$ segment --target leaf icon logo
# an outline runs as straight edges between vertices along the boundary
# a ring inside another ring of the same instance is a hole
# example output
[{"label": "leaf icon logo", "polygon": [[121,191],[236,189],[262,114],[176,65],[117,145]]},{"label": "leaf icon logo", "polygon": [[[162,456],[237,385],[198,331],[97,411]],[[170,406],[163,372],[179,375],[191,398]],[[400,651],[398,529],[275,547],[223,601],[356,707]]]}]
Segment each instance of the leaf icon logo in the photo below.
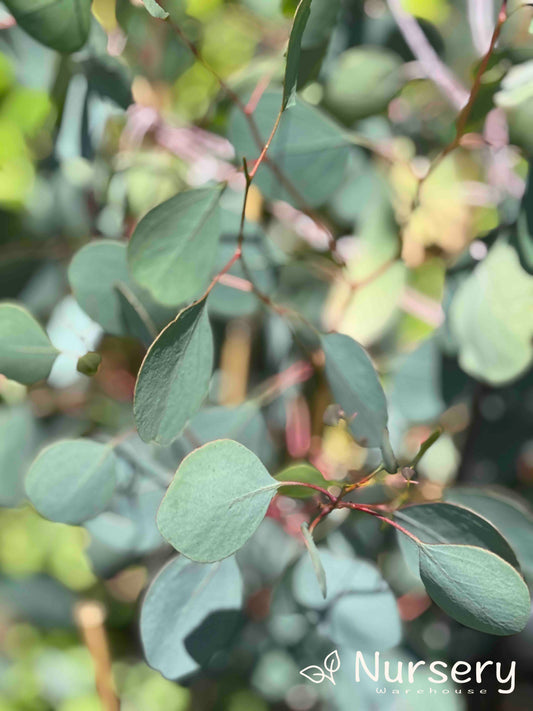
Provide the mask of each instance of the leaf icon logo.
[{"label": "leaf icon logo", "polygon": [[335,686],[334,674],[340,667],[340,658],[337,650],[335,650],[326,656],[323,663],[323,668],[317,665],[311,665],[298,672],[303,676],[313,683],[318,684],[322,683],[324,679],[328,679]]}]

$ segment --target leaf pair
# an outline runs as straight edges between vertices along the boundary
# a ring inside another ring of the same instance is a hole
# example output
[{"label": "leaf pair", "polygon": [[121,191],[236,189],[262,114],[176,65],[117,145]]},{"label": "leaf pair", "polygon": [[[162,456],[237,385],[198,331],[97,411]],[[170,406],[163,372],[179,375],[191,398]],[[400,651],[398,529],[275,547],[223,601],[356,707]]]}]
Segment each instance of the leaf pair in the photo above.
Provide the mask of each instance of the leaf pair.
[{"label": "leaf pair", "polygon": [[517,568],[518,563],[514,552],[498,530],[487,520],[463,507],[445,503],[413,505],[396,512],[395,517],[412,539],[400,533],[400,545],[410,568],[419,574],[430,597],[453,618],[470,627],[493,635],[508,635],[521,631],[527,622],[530,612],[530,599],[528,589]]}]

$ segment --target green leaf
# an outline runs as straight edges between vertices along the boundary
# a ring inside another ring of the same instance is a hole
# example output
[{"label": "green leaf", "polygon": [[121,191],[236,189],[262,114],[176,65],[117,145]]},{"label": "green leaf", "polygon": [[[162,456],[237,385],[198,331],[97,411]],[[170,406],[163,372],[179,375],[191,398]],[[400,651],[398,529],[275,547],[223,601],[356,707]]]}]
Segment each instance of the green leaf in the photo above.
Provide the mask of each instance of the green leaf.
[{"label": "green leaf", "polygon": [[157,521],[161,534],[173,547],[184,555],[198,562],[213,562],[229,556],[245,544],[260,524],[279,485],[270,475],[258,458],[243,446],[231,440],[221,439],[207,444],[189,454],[181,463],[159,509]]},{"label": "green leaf", "polygon": [[367,561],[346,557],[338,557],[319,547],[321,561],[328,580],[327,597],[325,601],[315,581],[315,573],[309,556],[302,557],[295,567],[292,577],[292,589],[295,598],[300,605],[317,610],[325,610],[324,621],[324,632],[339,646],[345,646],[349,649],[368,649],[377,650],[389,648],[398,644],[401,638],[401,624],[395,598],[388,585],[377,568]]},{"label": "green leaf", "polygon": [[[268,152],[268,157],[282,169],[283,173],[307,203],[313,206],[321,205],[340,187],[344,176],[349,154],[349,145],[339,127],[319,110],[296,98],[295,105],[282,115],[279,126]],[[235,109],[230,117],[229,138],[233,144],[239,157],[245,157],[250,165],[258,158],[260,150],[242,113]],[[282,97],[280,91],[265,91],[253,113],[262,143],[266,142],[279,111]],[[292,194],[285,189],[266,161],[260,166],[254,182],[269,200],[283,200],[300,205]]]},{"label": "green leaf", "polygon": [[285,110],[295,104],[296,88],[298,77],[302,37],[310,15],[311,0],[301,0],[296,10],[290,35],[287,52],[286,68],[284,80],[281,110]]},{"label": "green leaf", "polygon": [[452,617],[464,625],[485,633],[496,635],[508,635],[517,633],[523,630],[529,618],[531,602],[528,589],[522,577],[511,565],[490,551],[471,545],[421,544],[420,549],[420,575],[428,593],[435,603]]},{"label": "green leaf", "polygon": [[533,359],[533,313],[531,306],[533,299],[533,277],[521,267],[515,249],[501,239],[491,249],[488,255],[459,287],[453,299],[450,310],[450,327],[459,347],[459,361],[462,368],[471,376],[495,385],[500,385],[516,378],[528,369]]},{"label": "green leaf", "polygon": [[384,48],[369,46],[350,48],[339,56],[329,75],[325,96],[327,105],[346,122],[351,124],[355,121],[384,111],[391,100],[401,89],[403,82],[401,71],[402,62],[398,55]]},{"label": "green leaf", "polygon": [[305,521],[301,526],[301,530],[310,558],[320,590],[324,599],[327,599],[327,585],[326,574],[320,558],[319,552],[309,528],[308,524]]},{"label": "green leaf", "polygon": [[[86,245],[76,253],[69,266],[68,277],[75,298],[82,308],[89,316],[103,327],[106,332],[115,335],[133,335],[138,337],[137,322],[133,320],[131,312],[133,302],[136,309],[146,315],[151,324],[158,326],[166,324],[176,313],[154,302],[149,294],[134,283],[128,269],[126,255],[126,245],[111,240],[96,240]],[[130,309],[124,304],[126,300]]]},{"label": "green leaf", "polygon": [[533,581],[533,547],[530,543],[533,539],[533,512],[524,504],[499,491],[463,487],[447,489],[445,496],[446,500],[468,508],[487,519],[502,533],[509,542],[515,552],[523,572],[529,578]]},{"label": "green leaf", "polygon": [[119,299],[121,306],[122,320],[128,333],[134,336],[147,346],[149,346],[157,335],[157,328],[147,310],[132,290],[124,282],[119,282],[114,287]]},{"label": "green leaf", "polygon": [[374,368],[366,352],[358,343],[348,336],[336,332],[322,336],[322,344],[326,359],[325,364],[326,376],[336,403],[341,406],[351,432],[360,445],[367,447],[381,447],[387,470],[394,470],[395,461],[391,452],[386,431],[388,416],[385,395]]},{"label": "green leaf", "polygon": [[[318,470],[307,462],[299,462],[301,463],[292,464],[275,475],[275,479],[281,482],[286,481],[298,481],[313,484],[327,489],[328,487],[339,483],[331,480],[326,480]],[[279,490],[279,494],[295,498],[307,498],[317,494],[315,489],[296,486],[281,486]]]},{"label": "green leaf", "polygon": [[206,309],[206,297],[182,311],[159,335],[146,354],[137,378],[134,401],[134,415],[139,435],[144,441],[169,444],[178,437],[189,419],[198,411],[207,393],[213,365],[213,342],[211,329]]},{"label": "green leaf", "polygon": [[233,558],[211,565],[202,565],[191,562],[181,556],[169,562],[159,573],[150,586],[142,606],[140,622],[141,638],[148,663],[169,679],[181,678],[195,671],[200,666],[206,664],[215,652],[226,647],[233,635],[242,603],[242,583],[237,565]]},{"label": "green leaf", "polygon": [[8,378],[15,380],[26,385],[35,383],[48,377],[54,362],[59,352],[51,343],[46,333],[38,323],[27,310],[18,305],[3,302],[0,306],[0,372]]},{"label": "green leaf", "polygon": [[19,26],[40,43],[64,53],[71,53],[81,48],[85,43],[89,34],[91,14],[91,0],[5,0],[6,7],[14,17]]},{"label": "green leaf", "polygon": [[[402,526],[426,544],[466,544],[486,549],[501,557],[513,566],[518,568],[518,561],[514,552],[507,541],[497,529],[487,520],[475,514],[466,508],[445,503],[432,503],[408,506],[395,512],[394,519],[400,522]],[[399,543],[407,563],[413,572],[417,573],[419,566],[418,546],[405,535],[398,533]]]},{"label": "green leaf", "polygon": [[149,14],[155,18],[164,20],[169,17],[169,13],[164,10],[158,3],[156,0],[142,0],[145,7]]},{"label": "green leaf", "polygon": [[30,500],[40,514],[53,521],[74,524],[78,524],[95,516],[105,509],[111,498],[115,489],[117,460],[111,446],[90,440],[80,439],[58,441],[45,448],[34,461],[26,477],[26,492]]},{"label": "green leaf", "polygon": [[76,368],[78,372],[79,372],[90,377],[94,376],[97,372],[100,365],[102,359],[100,353],[91,351],[82,356],[78,359]]},{"label": "green leaf", "polygon": [[195,298],[208,285],[216,257],[217,243],[220,235],[219,202],[222,190],[219,186],[182,192],[150,210],[139,222],[128,245],[128,262],[134,279],[149,291],[158,302],[169,306],[177,305]]},{"label": "green leaf", "polygon": [[313,0],[310,9],[310,15],[304,30],[301,42],[300,58],[297,84],[299,88],[318,76],[321,65],[324,58],[336,24],[341,4],[340,0]]},{"label": "green leaf", "polygon": [[24,488],[23,477],[28,460],[36,438],[35,421],[30,409],[25,406],[10,407],[2,406],[0,410],[0,506],[8,506],[13,507],[19,504],[24,495]]}]

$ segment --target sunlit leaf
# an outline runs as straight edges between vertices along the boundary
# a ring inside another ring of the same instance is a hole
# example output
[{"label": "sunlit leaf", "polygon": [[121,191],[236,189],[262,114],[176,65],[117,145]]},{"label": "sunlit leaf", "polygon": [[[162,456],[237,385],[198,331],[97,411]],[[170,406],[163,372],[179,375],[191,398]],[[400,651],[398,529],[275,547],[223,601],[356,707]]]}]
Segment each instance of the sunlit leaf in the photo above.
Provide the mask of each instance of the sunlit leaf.
[{"label": "sunlit leaf", "polygon": [[206,300],[203,299],[182,311],[159,335],[148,351],[139,372],[135,390],[134,413],[138,431],[143,440],[156,442],[160,444],[169,444],[178,437],[189,419],[197,412],[206,395],[213,366],[213,343],[211,329],[206,309]]},{"label": "sunlit leaf", "polygon": [[280,484],[273,479],[257,457],[243,446],[231,440],[215,440],[194,451],[183,460],[159,508],[157,519],[158,526],[162,534],[175,549],[193,560],[201,562],[213,562],[229,556],[241,547],[255,531],[263,519],[272,498]]},{"label": "sunlit leaf", "polygon": [[208,283],[215,263],[217,243],[220,235],[219,204],[222,189],[218,186],[187,191],[180,193],[150,210],[138,224],[128,244],[128,262],[134,278],[142,286],[149,290],[153,297],[161,303],[171,306],[180,304],[198,296]]}]

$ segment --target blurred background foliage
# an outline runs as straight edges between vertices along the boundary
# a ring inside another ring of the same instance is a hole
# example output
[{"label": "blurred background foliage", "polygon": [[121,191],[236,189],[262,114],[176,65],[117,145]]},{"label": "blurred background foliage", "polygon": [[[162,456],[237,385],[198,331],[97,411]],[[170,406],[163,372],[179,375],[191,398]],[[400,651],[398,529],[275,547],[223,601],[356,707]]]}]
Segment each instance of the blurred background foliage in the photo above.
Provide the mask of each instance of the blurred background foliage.
[{"label": "blurred background foliage", "polygon": [[[321,688],[303,683],[297,669],[320,658],[322,648],[311,632],[319,617],[289,597],[286,578],[272,591],[283,570],[302,549],[298,528],[312,510],[306,500],[276,499],[263,526],[240,555],[248,596],[238,640],[206,671],[180,684],[168,681],[144,663],[137,626],[140,599],[150,577],[171,554],[154,525],[163,486],[185,453],[199,442],[226,435],[246,443],[274,472],[293,459],[309,458],[333,479],[373,466],[372,455],[354,443],[343,424],[327,418],[328,392],[320,377],[291,385],[278,396],[243,402],[245,396],[302,357],[286,323],[239,286],[244,277],[238,265],[215,287],[211,308],[218,363],[208,402],[176,444],[156,451],[132,435],[119,444],[124,483],[109,509],[79,528],[45,521],[25,502],[23,478],[29,462],[44,444],[66,436],[108,437],[133,426],[130,401],[146,343],[96,316],[117,298],[95,251],[85,253],[79,285],[66,268],[80,248],[95,236],[116,248],[116,270],[126,269],[123,245],[142,214],[185,187],[226,179],[232,189],[224,196],[224,231],[216,261],[220,270],[234,250],[242,196],[236,168],[239,156],[254,152],[246,126],[215,78],[166,24],[154,20],[137,0],[93,0],[88,41],[68,55],[45,46],[28,35],[0,2],[0,298],[22,302],[44,326],[61,353],[47,382],[28,389],[0,375],[0,711],[100,711],[93,664],[73,613],[80,600],[98,600],[105,610],[115,680],[124,711],[197,710],[245,711],[378,708],[351,686],[324,700]],[[248,204],[246,242],[249,265],[262,289],[321,327],[347,333],[371,350],[389,397],[394,450],[409,459],[437,424],[445,433],[419,464],[419,484],[405,494],[415,501],[438,500],[449,485],[507,487],[507,495],[533,504],[533,288],[532,195],[523,197],[533,145],[533,44],[529,31],[532,11],[515,2],[483,78],[462,145],[442,161],[426,181],[413,210],[418,181],[437,152],[454,139],[454,122],[489,43],[499,4],[484,0],[331,0],[321,3],[303,42],[299,101],[280,128],[270,154],[333,233],[357,289],[338,278],[325,233],[265,165],[261,167]],[[438,697],[437,708],[530,708],[533,626],[511,639],[493,638],[460,626],[434,607],[401,560],[393,534],[360,515],[334,524],[327,541],[332,551],[352,551],[379,563],[396,595],[405,633],[400,657],[518,660],[518,688],[511,697]],[[268,132],[276,113],[293,0],[168,0],[164,5],[179,28],[228,86],[254,103],[257,123]],[[78,357],[97,348],[103,361],[91,380],[75,370]],[[393,498],[404,485],[394,477],[359,495]],[[156,303],[151,313],[159,329],[176,311]],[[396,701],[395,709],[419,708],[412,702]],[[508,515],[508,536],[516,524]],[[97,297],[86,286],[94,279]]]}]

